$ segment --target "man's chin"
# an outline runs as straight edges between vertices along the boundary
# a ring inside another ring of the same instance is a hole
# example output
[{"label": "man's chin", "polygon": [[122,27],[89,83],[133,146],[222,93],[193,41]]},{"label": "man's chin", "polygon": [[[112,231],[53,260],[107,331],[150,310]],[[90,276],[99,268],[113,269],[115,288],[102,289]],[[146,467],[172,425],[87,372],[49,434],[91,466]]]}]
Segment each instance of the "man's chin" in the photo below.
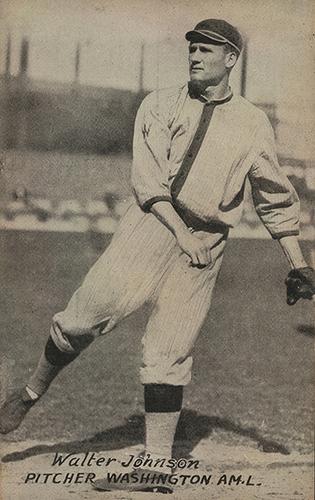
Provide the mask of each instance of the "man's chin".
[{"label": "man's chin", "polygon": [[202,73],[203,72],[198,72],[194,73],[191,73],[190,76],[190,81],[203,81],[204,77]]}]

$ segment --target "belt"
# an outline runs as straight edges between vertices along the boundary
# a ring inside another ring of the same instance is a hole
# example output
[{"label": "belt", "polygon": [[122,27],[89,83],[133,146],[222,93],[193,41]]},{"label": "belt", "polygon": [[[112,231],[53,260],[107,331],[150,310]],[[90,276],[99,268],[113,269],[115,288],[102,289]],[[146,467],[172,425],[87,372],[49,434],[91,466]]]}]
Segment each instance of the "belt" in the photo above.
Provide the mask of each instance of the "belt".
[{"label": "belt", "polygon": [[229,226],[219,221],[212,220],[206,221],[202,219],[194,214],[188,209],[181,207],[178,203],[176,199],[173,199],[173,206],[175,210],[188,227],[192,227],[195,231],[203,231],[211,233],[220,233],[227,237],[229,232]]}]

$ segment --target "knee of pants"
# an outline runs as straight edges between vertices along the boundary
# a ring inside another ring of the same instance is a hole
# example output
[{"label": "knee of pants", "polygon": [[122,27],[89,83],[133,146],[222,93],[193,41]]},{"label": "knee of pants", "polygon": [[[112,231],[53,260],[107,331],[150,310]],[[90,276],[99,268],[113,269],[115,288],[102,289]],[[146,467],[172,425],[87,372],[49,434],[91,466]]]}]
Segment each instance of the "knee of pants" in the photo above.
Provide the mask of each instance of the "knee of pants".
[{"label": "knee of pants", "polygon": [[191,380],[191,374],[193,361],[192,356],[188,356],[184,359],[176,356],[167,356],[158,354],[160,355],[150,356],[146,355],[144,358],[143,364],[140,370],[141,384],[158,384],[181,385],[187,385]]},{"label": "knee of pants", "polygon": [[97,336],[95,331],[91,328],[82,328],[76,321],[72,321],[64,317],[61,313],[57,313],[53,318],[50,333],[53,340],[56,345],[61,351],[70,353],[79,352],[86,348],[94,339]]}]

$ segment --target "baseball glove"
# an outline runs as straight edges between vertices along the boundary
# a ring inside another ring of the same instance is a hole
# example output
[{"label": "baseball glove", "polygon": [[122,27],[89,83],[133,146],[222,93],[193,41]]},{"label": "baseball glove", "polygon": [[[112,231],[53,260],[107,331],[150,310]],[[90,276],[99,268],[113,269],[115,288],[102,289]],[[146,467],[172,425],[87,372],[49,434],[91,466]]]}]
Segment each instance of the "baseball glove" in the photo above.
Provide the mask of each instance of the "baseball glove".
[{"label": "baseball glove", "polygon": [[292,269],[289,273],[285,281],[287,288],[287,305],[294,305],[300,298],[307,299],[311,300],[315,292],[315,273],[313,267],[304,267],[302,268]]}]

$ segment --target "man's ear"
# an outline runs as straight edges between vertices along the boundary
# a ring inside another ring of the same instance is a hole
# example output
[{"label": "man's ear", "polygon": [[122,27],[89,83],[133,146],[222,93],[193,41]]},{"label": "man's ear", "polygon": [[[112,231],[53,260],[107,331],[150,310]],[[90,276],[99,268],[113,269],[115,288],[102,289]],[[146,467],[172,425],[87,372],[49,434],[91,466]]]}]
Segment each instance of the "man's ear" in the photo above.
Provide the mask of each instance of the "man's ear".
[{"label": "man's ear", "polygon": [[227,68],[231,69],[235,65],[237,60],[237,56],[236,52],[231,51],[226,54],[225,65]]}]

